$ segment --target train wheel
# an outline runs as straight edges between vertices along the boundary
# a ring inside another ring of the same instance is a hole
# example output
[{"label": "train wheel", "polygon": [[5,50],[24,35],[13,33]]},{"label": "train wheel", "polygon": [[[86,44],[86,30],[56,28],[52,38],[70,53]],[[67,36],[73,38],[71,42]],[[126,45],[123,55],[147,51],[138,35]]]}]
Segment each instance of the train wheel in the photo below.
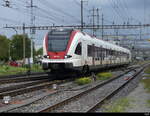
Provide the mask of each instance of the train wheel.
[{"label": "train wheel", "polygon": [[89,67],[87,65],[83,67],[82,72],[83,76],[84,76],[88,75],[89,71]]}]

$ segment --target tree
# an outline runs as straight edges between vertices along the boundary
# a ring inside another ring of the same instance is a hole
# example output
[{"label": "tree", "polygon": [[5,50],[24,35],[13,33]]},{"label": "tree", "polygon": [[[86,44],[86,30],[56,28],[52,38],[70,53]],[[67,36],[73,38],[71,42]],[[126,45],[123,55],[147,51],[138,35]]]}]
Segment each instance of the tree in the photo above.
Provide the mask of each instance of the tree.
[{"label": "tree", "polygon": [[25,56],[26,58],[30,58],[31,49],[30,45],[31,45],[30,41],[31,42],[27,35],[23,36],[25,35],[14,35],[13,37],[12,35],[11,48],[11,53],[12,59],[17,60],[22,60],[23,58],[23,40],[25,37]]},{"label": "tree", "polygon": [[10,41],[6,36],[2,35],[0,35],[0,60],[5,60],[5,61],[9,59],[9,47]]},{"label": "tree", "polygon": [[39,55],[43,55],[43,48],[41,48],[43,47],[39,48],[36,52],[37,57]]}]

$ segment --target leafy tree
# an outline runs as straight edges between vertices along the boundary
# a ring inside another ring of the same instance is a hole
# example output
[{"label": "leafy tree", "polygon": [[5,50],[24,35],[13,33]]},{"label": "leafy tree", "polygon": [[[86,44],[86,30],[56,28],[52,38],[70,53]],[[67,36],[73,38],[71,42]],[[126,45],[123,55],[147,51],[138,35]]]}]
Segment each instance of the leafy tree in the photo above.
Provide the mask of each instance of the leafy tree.
[{"label": "leafy tree", "polygon": [[30,57],[31,49],[30,44],[31,46],[30,40],[27,35],[14,35],[13,37],[12,35],[11,48],[11,53],[12,59],[16,60],[20,60],[23,59],[23,40],[25,37],[25,57],[28,58]]},{"label": "leafy tree", "polygon": [[36,55],[42,55],[43,53],[43,48],[42,47],[40,48],[36,51]]},{"label": "leafy tree", "polygon": [[0,60],[6,60],[4,61],[8,60],[9,56],[9,45],[10,41],[6,36],[2,35],[0,35]]}]

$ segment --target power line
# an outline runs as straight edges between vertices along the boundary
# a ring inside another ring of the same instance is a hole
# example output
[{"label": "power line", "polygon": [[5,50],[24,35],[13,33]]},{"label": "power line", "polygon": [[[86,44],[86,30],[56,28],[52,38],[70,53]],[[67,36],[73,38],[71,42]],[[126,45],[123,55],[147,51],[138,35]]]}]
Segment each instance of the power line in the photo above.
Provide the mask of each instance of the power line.
[{"label": "power line", "polygon": [[0,17],[0,21],[1,20],[5,22],[11,22],[17,24],[22,22],[18,21],[6,18],[2,17]]},{"label": "power line", "polygon": [[119,7],[113,2],[115,1],[110,0],[110,1],[112,8],[119,17],[124,21],[124,17],[122,17],[122,14],[120,14],[119,10],[115,9]]},{"label": "power line", "polygon": [[[134,25],[136,24],[130,25],[132,24],[126,25],[114,25],[116,24],[110,25],[102,25],[104,26],[100,25],[95,25],[95,23],[93,28],[93,25],[85,25],[84,24],[83,29],[94,29],[92,28],[97,29],[103,29],[101,28],[106,29],[135,29],[147,27],[150,27],[150,24],[140,24]],[[59,26],[60,25],[56,26],[31,26],[33,27],[29,26],[25,27],[25,29],[29,29],[44,30],[49,30],[59,28],[70,28],[81,29],[81,25],[75,25],[61,26],[63,25]],[[22,30],[22,27],[18,26],[13,26],[16,30],[17,29]],[[5,27],[5,28],[9,28],[12,26],[9,27]]]},{"label": "power line", "polygon": [[48,2],[50,1],[44,0],[39,0],[40,3],[44,5],[48,8],[50,8],[55,12],[62,14],[63,14],[68,17],[71,18],[72,18],[77,21],[80,21],[78,18],[68,13],[63,11],[63,10],[59,8],[55,5],[51,3]]},{"label": "power line", "polygon": [[[20,13],[27,14],[29,16],[31,16],[31,14],[27,13],[27,9],[21,8],[8,7],[8,8],[12,8],[11,9]],[[49,20],[49,23],[51,19],[52,21],[51,17],[46,16],[43,14],[38,13],[38,15],[34,14],[34,17],[38,17],[42,19],[46,19]],[[25,8],[27,7],[25,6],[24,6]],[[20,5],[15,5],[18,6]],[[50,22],[53,23],[54,23],[54,22]],[[54,21],[54,19],[52,20]]]}]

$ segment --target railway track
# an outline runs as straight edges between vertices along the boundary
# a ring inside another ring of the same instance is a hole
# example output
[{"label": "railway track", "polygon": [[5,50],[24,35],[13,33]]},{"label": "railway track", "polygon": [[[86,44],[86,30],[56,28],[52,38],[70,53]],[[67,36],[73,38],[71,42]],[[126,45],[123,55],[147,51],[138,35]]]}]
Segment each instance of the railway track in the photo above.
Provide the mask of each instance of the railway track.
[{"label": "railway track", "polygon": [[[35,111],[32,112],[65,112],[65,111],[61,110],[56,110],[58,109],[62,109],[62,108],[64,105],[72,103],[72,101],[75,101],[79,99],[83,96],[87,96],[85,95],[89,92],[95,91],[94,90],[102,87],[114,80],[117,80],[115,79],[119,78],[125,74],[122,74],[121,75],[115,78],[113,78],[107,81],[105,81],[100,84],[96,85],[96,86],[86,90],[85,92],[85,90],[81,92],[81,91],[73,93],[73,96],[69,97],[68,98],[69,94],[65,96],[67,96],[62,102],[62,98],[59,102],[52,99],[54,95],[55,96],[58,96],[65,93],[64,91],[55,91],[51,93],[47,93],[37,96],[34,97],[36,98],[32,98],[26,101],[24,101],[24,104],[12,105],[10,108],[9,106],[1,108],[0,112],[25,112],[23,111],[27,112],[25,110],[21,110],[19,109],[24,109],[24,107],[28,107],[27,108],[33,104],[39,104],[37,103],[43,100],[47,98],[44,98],[48,96],[51,98],[48,102],[52,100],[53,100],[54,104],[53,102],[51,106],[47,105],[44,107]],[[124,73],[126,74],[130,72],[131,70],[131,68],[129,72],[129,70]],[[49,86],[53,86],[51,85],[55,83],[55,82],[51,83],[50,82]],[[73,112],[71,111],[73,110],[68,111],[66,110],[66,112]],[[32,91],[32,88],[29,88],[30,91]],[[61,82],[57,82],[58,83],[63,83]],[[89,112],[87,111],[82,111],[85,112]],[[37,87],[38,89],[41,87]],[[65,91],[69,91],[71,90],[67,90]],[[79,111],[79,112],[83,112],[81,111],[83,110]],[[28,109],[31,110],[31,108]],[[31,112],[33,111],[28,111]],[[27,89],[26,91],[28,91]],[[16,93],[15,91],[14,93]]]},{"label": "railway track", "polygon": [[[10,77],[0,78],[0,85],[1,83],[0,90],[0,99],[4,98],[2,97],[4,96],[8,96],[6,95],[12,96],[19,95],[23,93],[29,92],[35,90],[37,90],[43,87],[44,87],[48,86],[48,82],[54,80],[54,78],[49,79],[48,74],[44,73],[34,73],[33,75],[27,76],[22,75],[20,76],[14,77],[16,76],[11,77],[10,75]],[[31,90],[30,89],[31,87]]]},{"label": "railway track", "polygon": [[[17,78],[10,79],[12,83],[13,82],[17,82],[16,81],[18,82],[16,83],[9,84],[11,83],[6,84],[6,83],[2,85],[6,87],[0,87],[0,99],[4,98],[2,97],[5,96],[12,96],[10,97],[14,96],[30,92],[37,90],[43,89],[44,88],[48,88],[52,86],[52,85],[57,83],[58,84],[59,84],[65,81],[65,82],[70,80],[71,79],[63,80],[56,80],[56,78],[52,76],[53,77],[43,76],[41,77],[42,76],[36,77],[23,78],[19,78],[17,81]],[[8,80],[7,79],[2,81],[5,82],[5,81],[7,82]],[[25,81],[27,82],[24,82]]]},{"label": "railway track", "polygon": [[18,95],[25,94],[23,93],[28,93],[34,91],[44,89],[48,89],[48,87],[50,91],[50,88],[52,92],[47,92],[41,95],[38,95],[33,98],[28,99],[22,102],[25,102],[22,104],[9,105],[11,106],[7,105],[6,107],[2,107],[0,108],[0,112],[8,112],[10,110],[17,109],[15,108],[23,107],[27,105],[29,105],[47,96],[54,94],[59,93],[59,91],[52,89],[52,85],[55,84],[59,85],[60,84],[64,83],[68,81],[70,81],[70,79],[66,80],[54,80],[50,82],[44,83],[42,84],[29,87],[20,89],[16,89],[12,91],[9,92],[7,91],[1,94],[0,93],[0,97],[4,96],[9,95],[12,97]]},{"label": "railway track", "polygon": [[30,72],[32,73],[28,73],[20,74],[12,75],[0,76],[0,79],[7,79],[14,78],[27,77],[37,76],[40,75],[47,74],[49,72]]},{"label": "railway track", "polygon": [[[12,97],[15,96],[34,91],[47,88],[52,88],[52,85],[55,84],[63,84],[61,83],[66,82],[66,80],[64,81],[65,80],[60,80],[52,81],[53,79],[49,80],[51,79],[48,80],[46,76],[45,77],[43,80],[38,80],[38,77],[34,76],[29,78],[31,78],[31,81],[33,78],[34,84],[31,82],[27,82],[26,84],[22,85],[18,85],[15,87],[11,88],[7,87],[4,89],[0,89],[0,98],[3,98],[3,96],[7,96],[8,95]],[[25,100],[23,104],[11,105],[10,104],[10,108],[8,104],[6,107],[2,107],[0,108],[0,112],[10,112],[17,111],[18,113],[18,110],[14,110],[19,108],[25,107],[34,103],[34,102],[38,102],[38,101],[43,99],[44,97],[56,95],[60,93],[61,95],[61,92],[63,93],[63,91],[59,91],[60,90],[56,91],[55,91],[51,89],[54,92],[49,93],[45,93],[41,95],[38,95],[33,98],[31,98],[27,100]],[[99,87],[102,86],[103,86],[108,83],[124,75],[124,74],[121,74],[121,75],[115,78],[113,78],[100,84]],[[77,92],[74,97],[69,100],[69,102],[74,100],[71,99],[79,99],[80,97],[79,98],[80,95],[76,95],[78,94],[82,94],[81,95],[82,96],[85,96],[83,95],[87,93],[86,92],[80,93],[81,92]],[[50,112],[52,111],[55,109],[51,108],[50,109],[52,109],[53,109],[53,110],[49,110],[49,109],[49,108],[46,107],[46,108],[41,109],[34,112],[45,112],[50,111]],[[27,81],[26,79],[30,79],[25,77],[21,77],[19,78],[13,78],[11,79],[15,81],[19,81],[16,79],[20,79],[21,81],[21,78],[25,79]],[[125,72],[125,74],[128,73],[130,68],[131,71],[133,67],[128,68],[128,71]],[[63,90],[66,91],[72,91],[70,90]],[[64,102],[64,103],[61,104],[66,104],[65,100]],[[138,68],[136,65],[134,68]],[[4,83],[6,82],[7,84],[7,81],[4,81]],[[59,105],[56,107],[60,106],[62,105]],[[53,105],[55,104],[56,106],[55,102]],[[75,91],[77,90],[72,90]],[[75,97],[76,96],[78,96],[78,97]],[[36,79],[37,77],[37,81]],[[53,107],[55,107],[54,105]],[[66,100],[68,101],[67,99]]]},{"label": "railway track", "polygon": [[13,83],[23,82],[30,81],[34,81],[39,80],[48,79],[48,75],[46,74],[42,74],[44,75],[37,75],[39,76],[35,75],[37,76],[33,75],[35,76],[25,77],[18,77],[20,78],[16,77],[10,78],[0,79],[0,84]]},{"label": "railway track", "polygon": [[[51,75],[47,75],[46,77],[44,73],[41,77],[39,74],[38,78],[36,75],[34,75],[31,77],[18,77],[20,78],[16,77],[15,79],[15,77],[8,79],[10,78],[2,79],[1,80],[1,84],[5,85],[6,86],[7,84],[7,87],[1,87],[2,85],[0,87],[0,99],[1,99],[5,96],[9,96],[13,97],[24,94],[32,92],[36,92],[36,91],[40,90],[44,89],[43,90],[47,89],[50,90],[50,88],[53,92],[52,88],[53,84],[58,84],[58,85],[71,80],[72,78],[71,79],[61,80],[56,80],[55,76]],[[9,104],[7,105],[6,106],[6,107],[0,107],[0,112],[4,112],[8,109],[10,109],[14,107],[16,107],[16,105],[14,105],[10,107],[9,108]],[[41,98],[41,94],[40,97],[36,96],[34,96],[36,97],[31,99],[28,101],[33,101],[37,99]],[[66,78],[64,77],[68,76],[67,74],[63,76],[62,77]],[[43,97],[47,95],[47,93],[45,93],[44,96],[42,95]],[[27,102],[25,102],[25,105],[29,103]],[[15,85],[14,83],[15,81]],[[0,105],[1,106],[1,102]],[[12,86],[9,86],[10,85]]]},{"label": "railway track", "polygon": [[[130,79],[126,81],[121,83],[116,86],[117,83],[119,79],[119,81],[123,81],[120,79],[123,79],[124,76],[126,76],[129,74],[126,74],[123,76],[122,75],[118,77],[97,85],[80,93],[69,98],[65,99],[64,100],[49,107],[45,108],[44,108],[38,112],[93,112],[96,108],[104,103],[105,100],[111,97],[116,93],[128,83],[133,79],[139,74],[143,71],[144,68],[141,68],[141,69],[134,71],[136,70],[133,70],[127,73],[131,73],[129,78]],[[89,99],[90,100],[93,101],[93,103],[89,103]],[[96,92],[100,93],[99,94],[98,97]],[[115,84],[115,87],[113,87],[111,86],[114,86]],[[114,89],[110,89],[111,87]],[[113,85],[112,83],[113,81]],[[109,87],[108,85],[109,83]],[[107,89],[109,90],[106,90]]]},{"label": "railway track", "polygon": [[104,104],[106,100],[108,100],[116,94],[122,89],[131,81],[138,76],[139,76],[139,74],[146,68],[144,67],[142,68],[138,71],[131,77],[130,78],[129,80],[128,80],[119,87],[115,89],[102,99],[96,103],[88,109],[87,110],[86,112],[93,112],[97,110],[97,108],[98,108]]}]

